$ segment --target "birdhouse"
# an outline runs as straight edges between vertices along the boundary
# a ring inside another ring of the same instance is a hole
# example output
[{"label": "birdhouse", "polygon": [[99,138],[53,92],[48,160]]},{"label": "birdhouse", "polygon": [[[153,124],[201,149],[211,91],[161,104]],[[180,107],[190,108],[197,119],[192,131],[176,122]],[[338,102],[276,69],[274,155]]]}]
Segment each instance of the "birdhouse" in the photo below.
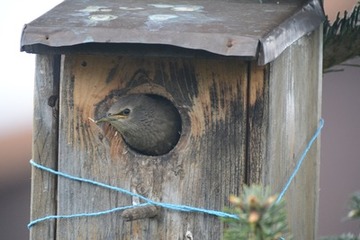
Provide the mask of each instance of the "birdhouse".
[{"label": "birdhouse", "polygon": [[[128,210],[95,216],[51,219],[40,222],[30,228],[30,239],[221,239],[224,227],[218,216],[196,211],[178,211],[159,206],[135,207],[144,202],[140,195],[157,202],[184,205],[196,208],[222,211],[229,203],[230,194],[241,195],[243,186],[256,183],[271,187],[272,192],[279,192],[287,181],[301,153],[317,128],[321,112],[322,36],[321,22],[324,18],[320,1],[257,1],[253,0],[233,1],[156,1],[67,0],[24,27],[21,42],[21,51],[36,54],[33,145],[33,161],[59,172],[125,189],[134,195],[129,195],[84,182],[75,181],[37,168],[32,168],[31,220],[53,215],[63,216],[101,211],[123,206],[136,206]],[[291,231],[296,239],[315,239],[318,196],[319,147],[318,140],[308,153],[306,160],[285,195]],[[153,143],[153,136],[159,137],[159,142],[141,147],[139,142]],[[161,120],[173,124],[160,129]],[[117,124],[127,118],[125,130]],[[135,108],[141,106],[142,113],[135,117]],[[137,134],[125,133],[136,120],[136,125],[130,129]],[[127,104],[115,105],[125,100]],[[176,135],[164,135],[168,131]]]}]

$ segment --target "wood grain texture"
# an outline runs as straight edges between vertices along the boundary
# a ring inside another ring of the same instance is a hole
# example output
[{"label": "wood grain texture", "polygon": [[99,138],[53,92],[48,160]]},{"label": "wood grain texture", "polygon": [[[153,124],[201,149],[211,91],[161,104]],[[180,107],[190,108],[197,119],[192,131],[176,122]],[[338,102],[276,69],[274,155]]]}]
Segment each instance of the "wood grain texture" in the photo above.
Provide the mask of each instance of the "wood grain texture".
[{"label": "wood grain texture", "polygon": [[[57,170],[58,123],[59,114],[58,109],[59,86],[60,68],[60,55],[37,55],[36,60],[35,92],[34,99],[33,139],[32,156],[33,160],[38,163]],[[48,173],[32,168],[31,191],[31,219],[35,219],[49,215],[56,215],[56,177]],[[30,239],[55,239],[56,226],[55,221],[49,221],[37,225],[30,229]]]},{"label": "wood grain texture", "polygon": [[[157,201],[181,204],[210,209],[222,210],[230,194],[240,195],[243,184],[261,183],[270,186],[274,192],[279,192],[285,184],[301,154],[317,127],[321,110],[321,79],[322,75],[321,56],[321,29],[300,39],[286,50],[272,63],[265,66],[258,66],[253,62],[244,62],[234,58],[172,57],[97,55],[67,55],[63,57],[59,91],[60,56],[41,55],[37,56],[34,129],[34,160],[49,167],[77,176],[91,179],[127,189]],[[195,239],[221,239],[222,225],[217,217],[199,213],[184,213],[160,208],[154,217],[133,221],[126,221],[119,212],[96,217],[64,219],[42,223],[31,229],[31,239],[185,239],[191,235]],[[172,101],[179,111],[182,119],[182,131],[180,139],[175,148],[163,156],[144,156],[128,148],[118,133],[108,124],[96,125],[88,118],[100,118],[117,97],[129,93],[149,93],[162,95]],[[94,212],[141,202],[139,199],[86,184],[55,177],[34,169],[32,183],[32,219],[51,214],[68,214]],[[317,140],[286,195],[291,229],[295,239],[314,239],[316,235],[316,226],[318,194],[319,150],[320,141]],[[55,103],[60,92],[60,111]]]},{"label": "wood grain texture", "polygon": [[268,160],[267,150],[268,148],[268,138],[267,140],[269,125],[269,80],[267,76],[267,66],[259,66],[253,62],[249,70],[249,79],[248,102],[248,119],[247,117],[248,125],[247,140],[246,179],[246,184],[259,184],[263,182],[263,177],[267,175],[266,168],[263,167]]},{"label": "wood grain texture", "polygon": [[[266,159],[261,167],[262,177],[262,182],[269,186],[276,192],[280,192],[288,179],[306,146],[318,127],[321,112],[322,56],[322,38],[321,29],[301,38],[281,54],[269,67],[268,79],[269,83],[269,102],[268,133],[263,135],[267,145]],[[295,239],[315,239],[316,235],[319,181],[320,140],[319,138],[311,148],[300,170],[286,194],[288,213],[291,231]]]},{"label": "wood grain texture", "polygon": [[[64,63],[64,68],[61,81],[61,91],[59,145],[59,170],[78,176],[92,179],[127,189],[158,201],[188,205],[211,209],[222,210],[230,194],[240,194],[245,174],[245,166],[247,86],[247,74],[248,64],[236,59],[196,59],[192,58],[130,57],[83,55],[66,55]],[[102,116],[117,95],[136,92],[145,92],[163,95],[172,101],[179,110],[182,118],[182,135],[176,147],[166,155],[154,157],[137,154],[125,145],[120,135],[110,126],[106,124],[98,126],[87,119]],[[220,239],[222,232],[222,225],[217,217],[199,213],[185,213],[162,209],[155,218],[126,222],[121,217],[121,213],[115,213],[98,217],[59,220],[57,224],[57,239],[186,239],[185,234],[190,231],[195,239]],[[98,211],[120,206],[130,205],[140,200],[82,183],[74,182],[58,178],[58,214],[66,214]]]}]

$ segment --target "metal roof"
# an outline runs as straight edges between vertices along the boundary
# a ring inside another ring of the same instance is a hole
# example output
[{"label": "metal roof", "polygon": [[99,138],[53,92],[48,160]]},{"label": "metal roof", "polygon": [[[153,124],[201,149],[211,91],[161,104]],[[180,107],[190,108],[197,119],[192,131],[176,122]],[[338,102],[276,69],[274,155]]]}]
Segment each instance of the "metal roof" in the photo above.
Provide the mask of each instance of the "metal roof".
[{"label": "metal roof", "polygon": [[210,1],[202,0],[185,1],[163,0],[124,0],[120,1],[112,0],[67,0],[25,26],[22,33],[21,46],[22,51],[38,53],[36,46],[55,48],[69,47],[87,43],[129,43],[169,45],[189,49],[203,50],[220,55],[248,57],[258,60],[259,64],[265,64],[273,60],[288,46],[305,34],[312,31],[320,25],[324,18],[323,11],[319,0],[311,0],[299,6],[299,2],[289,1],[285,3],[267,3],[259,4],[256,0],[239,2]]}]

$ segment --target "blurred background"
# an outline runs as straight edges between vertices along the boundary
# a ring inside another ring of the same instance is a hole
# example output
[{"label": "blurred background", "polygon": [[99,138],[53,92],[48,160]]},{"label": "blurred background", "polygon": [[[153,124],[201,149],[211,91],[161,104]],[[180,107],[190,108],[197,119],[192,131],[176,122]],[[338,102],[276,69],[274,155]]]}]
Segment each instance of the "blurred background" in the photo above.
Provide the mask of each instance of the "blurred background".
[{"label": "blurred background", "polygon": [[[60,0],[39,0],[25,1],[15,0],[2,2],[2,13],[0,17],[0,26],[3,33],[0,42],[2,48],[1,67],[3,76],[0,81],[0,207],[0,239],[28,239],[28,231],[26,226],[29,221],[30,203],[30,167],[28,162],[31,157],[31,144],[33,100],[33,89],[35,62],[34,55],[19,52],[21,32],[24,24],[31,21],[61,2]],[[320,188],[320,201],[318,230],[319,236],[332,235],[338,235],[345,232],[351,232],[359,234],[359,222],[342,221],[347,213],[347,202],[351,193],[360,189],[360,129],[360,67],[354,67],[341,65],[334,67],[343,71],[324,74],[323,87],[323,105],[322,114],[325,121],[325,127],[322,133]],[[325,10],[330,19],[334,19],[338,11],[352,10],[358,0],[325,0]],[[360,57],[358,57],[347,62],[347,63],[360,65]]]}]

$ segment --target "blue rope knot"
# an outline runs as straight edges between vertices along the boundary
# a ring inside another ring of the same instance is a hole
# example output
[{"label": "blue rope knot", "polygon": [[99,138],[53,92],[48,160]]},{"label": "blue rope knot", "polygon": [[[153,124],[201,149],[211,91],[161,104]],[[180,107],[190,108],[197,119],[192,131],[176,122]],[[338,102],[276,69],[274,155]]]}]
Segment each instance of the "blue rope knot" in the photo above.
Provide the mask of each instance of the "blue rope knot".
[{"label": "blue rope knot", "polygon": [[[113,186],[107,184],[92,180],[84,178],[73,176],[69,174],[46,167],[37,163],[30,159],[30,164],[35,167],[39,169],[50,173],[59,176],[72,180],[91,184],[108,189],[126,194],[143,200],[145,203],[134,205],[118,207],[103,211],[88,213],[83,213],[64,215],[53,215],[47,216],[33,220],[28,225],[29,229],[38,223],[44,221],[52,219],[72,218],[79,217],[84,217],[97,216],[111,213],[128,209],[150,205],[151,204],[160,207],[177,211],[190,212],[196,212],[203,213],[220,217],[224,217],[238,219],[238,215],[230,214],[225,212],[201,208],[184,205],[160,202],[154,201],[141,195],[127,190],[119,187]],[[276,202],[278,203],[283,197],[290,185],[292,181],[297,174],[306,156],[312,145],[317,138],[319,136],[324,124],[324,120],[320,118],[319,126],[313,136],[308,143],[305,149],[301,155],[294,170],[285,185],[278,197]]]}]

